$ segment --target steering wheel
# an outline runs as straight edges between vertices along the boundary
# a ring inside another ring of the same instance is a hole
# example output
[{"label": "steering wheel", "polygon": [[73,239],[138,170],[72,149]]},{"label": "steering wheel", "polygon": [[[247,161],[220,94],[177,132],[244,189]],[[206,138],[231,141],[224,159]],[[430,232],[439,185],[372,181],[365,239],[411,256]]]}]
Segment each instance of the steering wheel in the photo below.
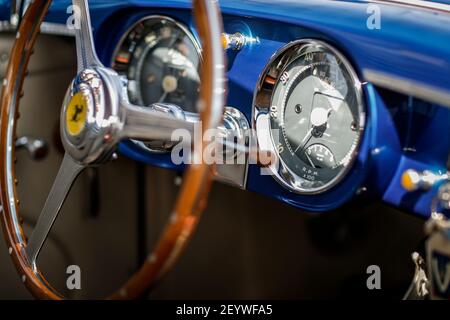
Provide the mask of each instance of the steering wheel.
[{"label": "steering wheel", "polygon": [[[64,299],[63,295],[57,292],[45,278],[37,263],[39,253],[77,176],[87,167],[101,165],[110,159],[117,145],[121,140],[130,139],[145,141],[170,141],[173,130],[181,128],[192,132],[194,125],[186,119],[175,114],[160,112],[155,108],[147,108],[131,105],[127,98],[125,81],[112,69],[104,67],[97,57],[94,45],[87,0],[73,0],[73,5],[80,11],[79,23],[75,25],[78,71],[68,90],[62,106],[60,131],[65,151],[64,158],[34,230],[28,240],[22,228],[19,201],[16,189],[15,157],[16,128],[19,117],[19,104],[30,58],[41,25],[52,1],[48,0],[36,0],[31,2],[18,29],[3,87],[0,122],[0,181],[1,219],[9,252],[24,284],[37,299]],[[115,293],[107,298],[113,299],[133,299],[141,295],[169,270],[189,240],[205,207],[212,180],[212,169],[203,161],[190,165],[186,170],[181,188],[170,219],[151,254],[138,271]],[[193,0],[194,15],[202,43],[203,61],[199,99],[197,103],[203,132],[218,127],[222,120],[226,88],[224,51],[221,44],[222,20],[217,0]],[[191,156],[201,159],[206,144],[200,136],[191,147]]]}]

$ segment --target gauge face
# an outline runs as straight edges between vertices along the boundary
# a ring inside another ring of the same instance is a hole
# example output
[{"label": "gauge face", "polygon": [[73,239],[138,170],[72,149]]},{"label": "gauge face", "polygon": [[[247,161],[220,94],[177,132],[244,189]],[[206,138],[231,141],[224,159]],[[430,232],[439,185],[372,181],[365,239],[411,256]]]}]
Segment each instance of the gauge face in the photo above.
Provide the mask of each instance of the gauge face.
[{"label": "gauge face", "polygon": [[341,180],[348,171],[355,157],[364,127],[365,115],[359,81],[345,58],[334,49],[322,42],[311,40],[303,40],[289,45],[279,53],[266,70],[260,82],[259,89],[255,97],[256,120],[264,123],[257,126],[259,140],[269,133],[261,131],[270,131],[270,140],[274,151],[278,156],[278,164],[272,167],[276,178],[286,186],[300,193],[319,193],[329,189]]},{"label": "gauge face", "polygon": [[126,75],[128,79],[128,94],[131,102],[142,106],[147,106],[154,103],[169,103],[179,105],[184,111],[195,112],[200,80],[199,75],[199,69],[201,60],[200,49],[195,39],[186,27],[167,17],[153,16],[142,20],[132,27],[120,43],[113,60],[113,68],[121,74]]}]

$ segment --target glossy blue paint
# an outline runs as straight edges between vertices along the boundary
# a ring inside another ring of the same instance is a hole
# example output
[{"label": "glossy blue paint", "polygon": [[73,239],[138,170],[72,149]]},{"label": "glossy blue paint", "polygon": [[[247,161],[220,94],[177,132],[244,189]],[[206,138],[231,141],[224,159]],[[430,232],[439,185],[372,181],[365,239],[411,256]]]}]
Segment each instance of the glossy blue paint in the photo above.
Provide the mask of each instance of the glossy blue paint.
[{"label": "glossy blue paint", "polygon": [[412,119],[409,127],[410,135],[407,147],[404,149],[398,162],[398,166],[394,175],[382,198],[386,202],[419,214],[426,217],[430,214],[430,204],[432,199],[436,193],[437,185],[427,192],[419,191],[412,193],[407,193],[400,185],[401,177],[402,173],[409,168],[413,168],[419,171],[428,170],[433,172],[442,174],[446,172],[446,161],[449,154],[450,146],[450,111],[441,107],[429,104],[420,103],[412,106],[408,112],[411,113]]},{"label": "glossy blue paint", "polygon": [[11,7],[11,1],[5,0],[0,0],[0,20],[4,21],[8,21],[10,17]]},{"label": "glossy blue paint", "polygon": [[[228,104],[241,110],[251,122],[253,92],[259,75],[272,54],[288,42],[301,38],[315,38],[327,41],[339,49],[351,62],[363,82],[363,70],[369,69],[404,78],[450,93],[450,14],[381,3],[381,30],[370,30],[366,24],[369,15],[367,11],[368,3],[363,1],[298,0],[294,1],[284,0],[223,0],[220,1],[224,19],[225,30],[230,33],[238,31],[260,38],[260,44],[243,49],[239,54],[229,57],[229,91]],[[365,83],[364,90],[368,114],[367,127],[357,161],[349,176],[335,188],[326,194],[315,196],[300,196],[283,189],[270,177],[260,175],[258,166],[250,166],[247,190],[270,196],[300,208],[318,212],[332,209],[348,201],[359,187],[365,186],[369,193],[391,204],[425,216],[429,214],[430,201],[435,191],[406,194],[399,184],[399,177],[407,168],[443,171],[450,147],[450,110],[407,97],[390,93]],[[128,1],[90,0],[96,42],[102,62],[109,64],[115,46],[127,28],[142,17],[151,14],[165,14],[178,19],[195,30],[190,11],[190,0],[134,0]],[[139,161],[176,170],[183,170],[173,165],[167,155],[146,154],[132,143],[128,142],[120,146],[121,152]],[[71,1],[54,1],[48,17],[49,21],[64,23],[68,17],[66,10]]]},{"label": "glossy blue paint", "polygon": [[[359,69],[381,70],[393,75],[406,78],[450,92],[450,62],[448,58],[450,54],[450,15],[433,11],[386,4],[379,4],[381,12],[381,30],[371,30],[367,28],[367,1],[295,0],[279,0],[275,2],[267,0],[220,0],[222,12],[229,16],[239,17],[245,21],[268,21],[261,30],[264,34],[253,33],[258,36],[281,41],[292,40],[292,34],[282,31],[287,26],[269,22],[281,22],[300,26],[321,34],[345,48],[351,55]],[[90,0],[94,25],[97,29],[110,15],[124,9],[135,8],[141,11],[145,8],[190,8],[190,0],[134,0],[128,1]],[[70,0],[55,1],[51,9],[50,20],[65,22],[67,18],[66,10]]]}]

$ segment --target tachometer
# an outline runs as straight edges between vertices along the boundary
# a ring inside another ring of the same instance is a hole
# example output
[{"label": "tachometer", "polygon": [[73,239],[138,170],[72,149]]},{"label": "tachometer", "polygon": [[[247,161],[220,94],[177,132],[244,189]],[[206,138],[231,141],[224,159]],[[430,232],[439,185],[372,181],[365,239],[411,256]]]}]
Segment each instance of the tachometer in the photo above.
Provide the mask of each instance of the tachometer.
[{"label": "tachometer", "polygon": [[128,92],[130,101],[136,104],[144,106],[159,102],[175,104],[190,112],[197,112],[195,104],[198,97],[199,79],[199,69],[201,61],[201,53],[200,48],[194,37],[184,25],[168,17],[158,16],[152,16],[143,19],[130,28],[121,41],[114,55],[113,62],[113,68],[121,74],[127,75],[128,81]]},{"label": "tachometer", "polygon": [[313,40],[301,40],[290,44],[278,52],[262,74],[255,97],[255,120],[259,144],[277,154],[278,162],[272,165],[271,169],[276,179],[290,189],[299,193],[319,193],[329,189],[344,178],[355,158],[360,142],[365,123],[365,113],[360,82],[350,64],[342,54],[324,42]]}]

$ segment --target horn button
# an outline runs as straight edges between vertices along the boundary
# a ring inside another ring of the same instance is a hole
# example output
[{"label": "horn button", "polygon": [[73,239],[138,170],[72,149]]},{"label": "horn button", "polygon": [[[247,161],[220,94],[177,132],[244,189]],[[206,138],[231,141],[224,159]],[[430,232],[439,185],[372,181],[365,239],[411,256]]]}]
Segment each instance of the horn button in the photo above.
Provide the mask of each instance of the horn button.
[{"label": "horn button", "polygon": [[113,70],[104,68],[93,68],[84,70],[78,74],[71,84],[66,94],[63,105],[61,116],[61,137],[66,152],[70,154],[74,160],[84,165],[101,163],[108,159],[113,151],[118,140],[118,132],[121,126],[121,122],[119,116],[119,101],[120,97],[118,93],[121,92],[122,88],[119,76]]}]

